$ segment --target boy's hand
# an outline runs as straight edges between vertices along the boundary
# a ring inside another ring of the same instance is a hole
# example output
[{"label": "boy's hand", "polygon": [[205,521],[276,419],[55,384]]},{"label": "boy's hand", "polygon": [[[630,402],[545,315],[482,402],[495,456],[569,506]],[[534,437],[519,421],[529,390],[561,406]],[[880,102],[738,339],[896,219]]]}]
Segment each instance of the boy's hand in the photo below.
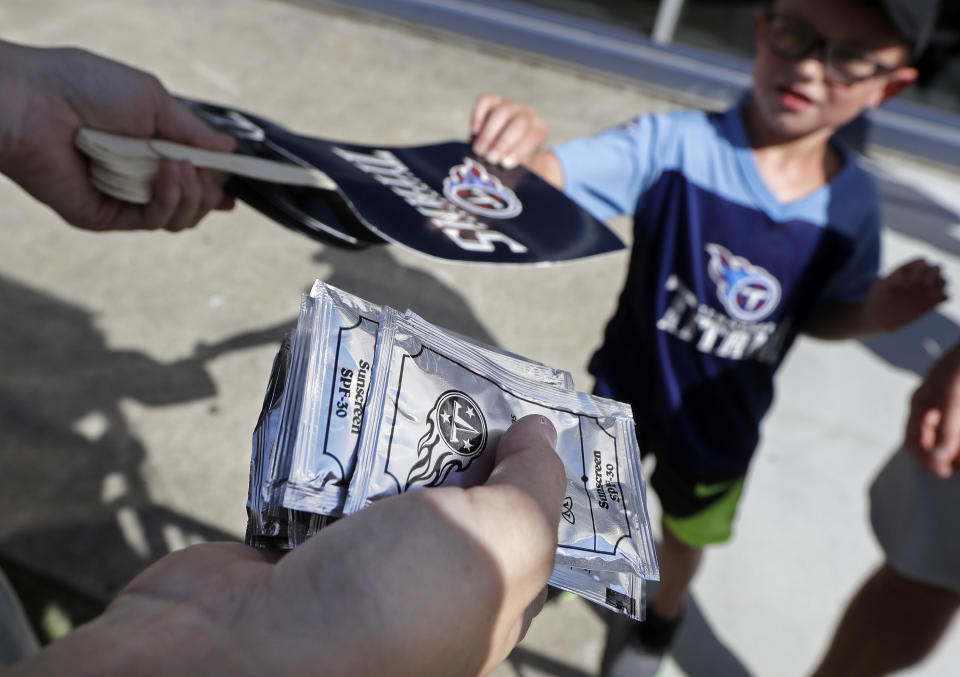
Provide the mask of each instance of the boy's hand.
[{"label": "boy's hand", "polygon": [[951,351],[942,356],[930,370],[911,398],[911,406],[905,433],[904,446],[920,465],[942,478],[949,478],[960,464],[960,342]]},{"label": "boy's hand", "polygon": [[930,264],[922,259],[914,259],[898,268],[888,275],[877,280],[872,287],[866,300],[869,328],[874,331],[890,331],[906,325],[922,316],[948,298],[945,292],[946,283],[939,266]]},{"label": "boy's hand", "polygon": [[483,94],[476,100],[471,117],[471,134],[473,138],[473,150],[477,155],[493,164],[499,164],[508,169],[530,162],[546,140],[549,132],[547,124],[532,107],[507,99],[495,94]]},{"label": "boy's hand", "polygon": [[0,90],[5,92],[0,104],[0,170],[36,198],[54,209],[66,222],[89,230],[165,229],[174,231],[193,226],[212,208],[230,208],[232,199],[225,197],[212,171],[195,169],[189,162],[164,161],[157,175],[153,201],[145,206],[131,205],[106,196],[91,185],[85,158],[74,147],[74,137],[80,125],[136,137],[156,137],[215,151],[231,151],[236,144],[232,137],[214,132],[171,97],[161,83],[151,75],[79,49],[41,49],[0,42]]}]

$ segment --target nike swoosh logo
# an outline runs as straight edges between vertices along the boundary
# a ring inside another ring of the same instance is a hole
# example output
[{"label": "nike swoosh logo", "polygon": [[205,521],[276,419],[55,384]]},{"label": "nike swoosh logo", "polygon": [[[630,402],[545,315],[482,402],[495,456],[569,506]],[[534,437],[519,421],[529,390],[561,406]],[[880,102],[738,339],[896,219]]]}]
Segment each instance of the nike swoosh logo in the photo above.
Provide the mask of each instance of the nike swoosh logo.
[{"label": "nike swoosh logo", "polygon": [[695,484],[694,489],[695,496],[699,498],[708,498],[723,493],[733,486],[736,480],[731,480],[708,485],[700,483]]}]

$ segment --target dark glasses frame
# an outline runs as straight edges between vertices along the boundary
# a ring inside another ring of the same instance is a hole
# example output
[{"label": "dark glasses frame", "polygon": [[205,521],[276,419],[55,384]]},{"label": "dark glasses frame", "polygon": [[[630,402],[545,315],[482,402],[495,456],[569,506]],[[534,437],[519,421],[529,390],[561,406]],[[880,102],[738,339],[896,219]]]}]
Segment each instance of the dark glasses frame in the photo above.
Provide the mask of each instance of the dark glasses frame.
[{"label": "dark glasses frame", "polygon": [[[841,41],[832,40],[818,33],[803,21],[788,14],[782,14],[768,8],[765,12],[767,25],[766,36],[766,44],[774,54],[781,58],[793,61],[799,61],[813,54],[823,63],[828,77],[844,84],[851,84],[896,71],[902,64],[890,66],[878,61],[861,48]],[[775,41],[775,25],[779,21],[781,30],[795,28],[794,38],[807,33],[810,41],[796,49],[788,49]],[[844,68],[854,59],[870,65],[874,68],[869,74],[852,74]],[[852,55],[845,59],[844,54]]]}]

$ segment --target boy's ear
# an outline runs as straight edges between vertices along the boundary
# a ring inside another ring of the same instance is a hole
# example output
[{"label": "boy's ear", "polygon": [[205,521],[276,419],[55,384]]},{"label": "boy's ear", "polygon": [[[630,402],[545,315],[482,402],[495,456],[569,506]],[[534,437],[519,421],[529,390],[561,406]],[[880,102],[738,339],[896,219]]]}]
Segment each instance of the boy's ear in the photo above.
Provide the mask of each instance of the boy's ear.
[{"label": "boy's ear", "polygon": [[917,69],[909,66],[901,66],[888,76],[888,80],[884,87],[880,90],[880,94],[876,101],[871,107],[877,106],[889,99],[894,97],[917,80],[919,74]]}]

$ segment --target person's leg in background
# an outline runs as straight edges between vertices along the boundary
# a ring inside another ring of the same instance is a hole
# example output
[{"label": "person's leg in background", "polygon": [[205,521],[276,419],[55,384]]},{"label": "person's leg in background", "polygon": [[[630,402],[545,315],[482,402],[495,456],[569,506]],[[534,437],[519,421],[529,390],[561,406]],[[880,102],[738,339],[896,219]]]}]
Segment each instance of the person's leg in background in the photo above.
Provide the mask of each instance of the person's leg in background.
[{"label": "person's leg in background", "polygon": [[690,585],[700,566],[705,546],[725,542],[732,536],[732,525],[744,482],[744,476],[714,482],[704,483],[671,469],[659,460],[650,482],[663,503],[662,540],[658,554],[661,578],[656,594],[647,609],[646,619],[640,623],[631,623],[625,628],[622,622],[615,622],[608,637],[600,673],[606,677],[651,677],[656,674],[664,656],[679,632]]},{"label": "person's leg in background", "polygon": [[934,649],[960,607],[960,536],[954,519],[960,507],[960,472],[949,479],[940,478],[923,468],[902,449],[892,455],[872,484],[870,490],[870,516],[874,534],[887,560],[864,582],[847,607],[824,658],[814,674],[818,677],[837,675],[885,675],[920,662]]},{"label": "person's leg in background", "polygon": [[661,574],[661,579],[656,596],[649,608],[658,616],[666,620],[678,619],[682,612],[689,587],[699,567],[703,557],[703,548],[691,546],[679,540],[668,527],[667,520],[663,520],[662,525],[663,540],[659,554]]},{"label": "person's leg in background", "polygon": [[825,656],[813,677],[846,677],[850,675],[861,677],[879,677],[916,664],[928,655],[946,631],[960,606],[960,595],[947,589],[912,580],[898,573],[885,563],[866,580],[848,605]]}]

